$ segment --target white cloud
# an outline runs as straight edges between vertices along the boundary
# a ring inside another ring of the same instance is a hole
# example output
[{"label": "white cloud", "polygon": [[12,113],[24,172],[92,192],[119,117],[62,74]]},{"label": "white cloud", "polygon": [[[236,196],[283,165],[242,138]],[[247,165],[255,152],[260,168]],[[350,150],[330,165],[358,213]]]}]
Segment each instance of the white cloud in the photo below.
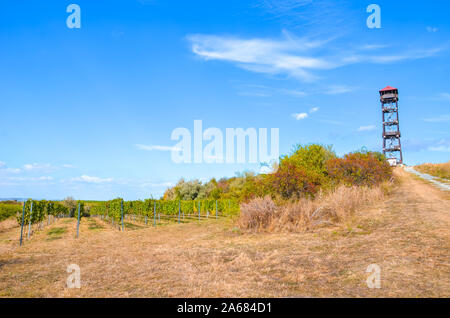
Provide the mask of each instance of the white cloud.
[{"label": "white cloud", "polygon": [[292,115],[296,120],[302,120],[308,117],[308,114],[306,113],[296,113]]},{"label": "white cloud", "polygon": [[325,93],[325,94],[332,95],[342,94],[350,92],[355,89],[353,88],[348,86],[340,85],[333,85],[328,88],[328,89]]},{"label": "white cloud", "polygon": [[388,46],[384,44],[367,44],[360,47],[361,50],[375,50],[383,48],[385,48]]},{"label": "white cloud", "polygon": [[360,126],[358,129],[359,132],[367,131],[371,131],[376,129],[376,126],[372,125],[367,125],[369,126]]},{"label": "white cloud", "polygon": [[43,164],[37,163],[34,163],[30,164],[25,164],[22,168],[26,171],[41,171],[49,173],[49,172],[53,172],[59,169],[59,168],[47,163]]},{"label": "white cloud", "polygon": [[73,181],[82,182],[99,184],[100,183],[108,183],[113,181],[113,178],[101,178],[93,176],[83,175],[81,177],[73,178],[70,180]]},{"label": "white cloud", "polygon": [[303,97],[307,95],[307,93],[303,91],[297,90],[293,90],[283,89],[279,92],[286,94],[299,97]]},{"label": "white cloud", "polygon": [[439,94],[437,98],[436,98],[437,100],[450,101],[450,93],[445,92],[440,94]]},{"label": "white cloud", "polygon": [[319,107],[315,107],[311,108],[309,112],[312,113],[314,113],[318,111],[319,109]]},{"label": "white cloud", "polygon": [[21,170],[16,168],[9,168],[4,161],[0,161],[0,171],[1,171],[8,174],[9,173],[16,174],[21,172]]},{"label": "white cloud", "polygon": [[[313,69],[327,69],[332,67],[329,62],[321,58],[307,56],[304,52],[321,44],[305,39],[295,38],[285,32],[282,40],[262,39],[258,38],[246,39],[235,37],[226,37],[211,35],[190,35],[187,37],[191,44],[191,48],[194,53],[206,60],[220,60],[237,63],[238,67],[254,72],[272,74],[284,74],[305,80],[312,80],[316,77],[307,71]],[[294,50],[296,54],[291,53]]]},{"label": "white cloud", "polygon": [[243,96],[247,96],[262,97],[266,97],[271,96],[271,95],[265,92],[259,91],[241,91],[243,92],[239,92],[238,95]]},{"label": "white cloud", "polygon": [[424,119],[424,121],[429,122],[450,122],[450,115],[446,114],[444,114],[437,117],[429,118]]},{"label": "white cloud", "polygon": [[450,146],[446,146],[443,145],[439,146],[433,146],[428,148],[429,151],[442,152],[450,152]]},{"label": "white cloud", "polygon": [[42,176],[40,177],[12,177],[8,178],[11,180],[20,181],[49,181],[53,180],[53,177],[49,176]]},{"label": "white cloud", "polygon": [[137,144],[135,145],[138,149],[142,150],[149,151],[155,150],[160,151],[180,151],[181,149],[177,147],[171,146],[150,145]]},{"label": "white cloud", "polygon": [[[299,38],[285,31],[282,37],[277,39],[257,38],[244,38],[233,36],[206,35],[204,34],[188,35],[187,39],[191,44],[191,51],[205,60],[219,60],[233,63],[237,66],[246,70],[259,73],[285,75],[307,81],[313,81],[319,78],[311,72],[315,70],[327,70],[357,63],[372,63],[381,64],[397,62],[407,60],[413,60],[430,57],[437,54],[441,49],[413,50],[409,49],[402,52],[395,52],[390,55],[381,55],[367,54],[367,50],[362,49],[334,48],[327,53],[325,45],[328,41],[316,41],[306,38]],[[342,93],[349,91],[338,87],[330,92]],[[316,52],[320,49],[320,53]]]},{"label": "white cloud", "polygon": [[141,187],[171,187],[175,185],[175,183],[171,182],[163,182],[159,183],[147,182],[148,183],[143,183],[142,182]]},{"label": "white cloud", "polygon": [[21,169],[17,168],[7,168],[6,171],[7,172],[15,174],[17,174],[21,172]]},{"label": "white cloud", "polygon": [[434,33],[438,31],[439,29],[435,27],[427,26],[426,30],[428,31],[426,32],[433,33]]}]

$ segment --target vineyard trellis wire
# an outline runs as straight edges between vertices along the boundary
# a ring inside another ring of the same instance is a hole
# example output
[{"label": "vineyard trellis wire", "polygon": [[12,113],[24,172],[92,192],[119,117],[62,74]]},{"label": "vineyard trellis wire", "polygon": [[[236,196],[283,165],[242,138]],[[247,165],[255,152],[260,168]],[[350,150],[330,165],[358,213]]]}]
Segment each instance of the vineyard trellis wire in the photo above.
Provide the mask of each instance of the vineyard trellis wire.
[{"label": "vineyard trellis wire", "polygon": [[211,199],[197,200],[162,200],[152,199],[129,201],[125,201],[120,198],[108,201],[77,201],[77,206],[72,210],[59,201],[35,200],[30,199],[24,202],[21,213],[17,212],[17,223],[21,226],[20,239],[20,246],[23,242],[23,231],[25,226],[28,226],[28,231],[27,238],[30,238],[32,225],[38,225],[38,229],[44,228],[44,219],[48,219],[47,225],[54,223],[56,219],[64,217],[66,218],[71,217],[77,219],[77,228],[76,237],[79,237],[79,227],[80,219],[83,215],[98,217],[106,221],[110,221],[113,226],[118,226],[124,232],[124,220],[126,217],[131,218],[136,222],[136,217],[147,225],[149,219],[153,218],[153,226],[161,222],[161,218],[170,219],[178,218],[178,224],[182,219],[203,218],[208,218],[210,214],[216,217],[236,215],[239,211],[239,204],[237,200],[225,199],[215,200]]},{"label": "vineyard trellis wire", "polygon": [[220,199],[220,200],[209,199],[201,200],[162,200],[152,199],[129,201],[124,201],[119,198],[109,201],[97,202],[90,210],[91,215],[106,221],[110,221],[112,225],[118,226],[122,219],[122,201],[123,203],[123,217],[136,222],[136,218],[147,225],[149,219],[153,219],[153,226],[156,226],[156,219],[160,222],[162,218],[177,219],[180,224],[181,219],[192,218],[197,214],[199,221],[202,218],[208,218],[210,214],[216,217],[223,216],[230,216],[239,213],[239,203],[235,200]]},{"label": "vineyard trellis wire", "polygon": [[[28,226],[27,238],[30,238],[32,231],[32,225],[38,225],[38,229],[42,229],[44,226],[44,219],[48,218],[47,225],[54,223],[56,219],[64,217],[70,217],[70,209],[58,201],[36,200],[29,199],[23,203],[22,213],[17,213],[17,221],[21,228],[20,237],[20,245],[24,244],[23,243],[23,234],[24,226]],[[80,209],[82,215],[84,211],[84,202],[79,201]]]}]

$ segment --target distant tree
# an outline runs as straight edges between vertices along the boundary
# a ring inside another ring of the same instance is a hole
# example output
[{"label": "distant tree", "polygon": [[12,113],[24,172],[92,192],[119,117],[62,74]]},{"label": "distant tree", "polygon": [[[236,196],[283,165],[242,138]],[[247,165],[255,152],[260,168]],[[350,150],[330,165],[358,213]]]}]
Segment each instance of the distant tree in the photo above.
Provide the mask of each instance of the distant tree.
[{"label": "distant tree", "polygon": [[75,210],[77,206],[77,202],[73,197],[69,196],[62,201],[62,204],[68,208],[71,218],[74,214]]}]

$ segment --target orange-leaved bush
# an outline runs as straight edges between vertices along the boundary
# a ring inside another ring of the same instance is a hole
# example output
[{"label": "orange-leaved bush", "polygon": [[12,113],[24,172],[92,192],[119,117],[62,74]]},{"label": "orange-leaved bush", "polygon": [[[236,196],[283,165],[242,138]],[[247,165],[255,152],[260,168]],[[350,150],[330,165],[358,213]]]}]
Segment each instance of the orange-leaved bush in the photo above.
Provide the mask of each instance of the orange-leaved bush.
[{"label": "orange-leaved bush", "polygon": [[347,154],[342,158],[331,158],[326,163],[328,174],[334,181],[336,183],[343,183],[349,185],[364,185],[371,186],[390,179],[392,175],[392,168],[386,160],[384,156],[378,153],[372,152],[356,152]]}]

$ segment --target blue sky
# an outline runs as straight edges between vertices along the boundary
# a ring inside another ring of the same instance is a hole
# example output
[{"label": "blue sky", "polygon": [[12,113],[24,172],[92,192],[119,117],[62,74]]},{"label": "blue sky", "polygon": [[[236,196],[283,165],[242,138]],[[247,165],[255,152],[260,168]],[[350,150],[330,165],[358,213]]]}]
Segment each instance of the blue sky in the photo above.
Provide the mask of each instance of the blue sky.
[{"label": "blue sky", "polygon": [[[280,128],[280,154],[288,153],[294,144],[315,142],[333,145],[338,155],[365,147],[371,150],[381,150],[381,118],[378,90],[388,85],[399,88],[401,129],[405,163],[444,162],[450,159],[450,35],[450,2],[442,0],[425,5],[420,1],[372,1],[381,7],[381,29],[369,29],[366,24],[368,1],[257,0],[243,1],[164,1],[160,0],[120,1],[55,1],[2,1],[0,5],[0,178],[0,197],[26,197],[56,199],[71,195],[78,199],[110,199],[118,196],[135,199],[161,195],[166,187],[183,177],[187,179],[232,176],[238,171],[259,169],[258,164],[177,164],[172,162],[169,149],[176,143],[169,138],[177,126],[193,130],[194,119],[202,119],[204,128]],[[81,29],[68,29],[66,8],[72,2],[81,7]]]}]

